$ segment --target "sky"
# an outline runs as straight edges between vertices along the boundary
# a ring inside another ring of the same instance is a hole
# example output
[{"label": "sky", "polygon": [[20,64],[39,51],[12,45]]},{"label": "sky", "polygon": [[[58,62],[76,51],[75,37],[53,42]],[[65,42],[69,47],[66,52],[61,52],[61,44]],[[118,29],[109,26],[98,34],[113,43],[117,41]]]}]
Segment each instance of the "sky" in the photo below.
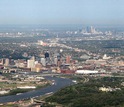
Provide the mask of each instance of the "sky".
[{"label": "sky", "polygon": [[119,25],[123,25],[124,23],[124,0],[0,0],[0,22],[1,26],[3,24],[98,24]]}]

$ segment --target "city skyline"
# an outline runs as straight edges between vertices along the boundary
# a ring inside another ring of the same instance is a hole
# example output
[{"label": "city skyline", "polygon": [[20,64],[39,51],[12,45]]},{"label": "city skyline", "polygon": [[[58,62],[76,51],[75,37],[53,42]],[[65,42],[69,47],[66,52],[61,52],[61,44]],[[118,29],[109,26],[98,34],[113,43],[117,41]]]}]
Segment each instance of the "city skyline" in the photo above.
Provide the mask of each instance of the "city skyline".
[{"label": "city skyline", "polygon": [[124,1],[122,0],[98,0],[92,0],[94,1],[86,0],[80,0],[76,1],[74,0],[70,0],[66,1],[66,0],[61,1],[53,0],[50,1],[46,0],[22,0],[21,1],[17,0],[10,0],[12,1],[6,0],[1,0],[0,3],[0,25],[7,24],[7,25],[10,24],[92,24],[100,24],[119,25],[123,25],[124,23],[124,17],[123,12],[124,10],[123,5]]}]

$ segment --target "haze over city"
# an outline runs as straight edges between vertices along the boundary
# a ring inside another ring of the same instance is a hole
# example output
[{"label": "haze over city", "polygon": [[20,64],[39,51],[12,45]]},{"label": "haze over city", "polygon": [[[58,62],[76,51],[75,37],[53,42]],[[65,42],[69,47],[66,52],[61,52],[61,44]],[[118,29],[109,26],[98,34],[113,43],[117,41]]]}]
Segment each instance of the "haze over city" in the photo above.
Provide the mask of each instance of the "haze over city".
[{"label": "haze over city", "polygon": [[22,24],[20,25],[27,24],[86,24],[91,25],[95,24],[106,25],[123,25],[124,23],[124,16],[123,11],[124,13],[124,6],[123,8],[124,1],[122,0],[78,0],[10,0],[1,0],[0,3],[0,24],[4,25],[9,24]]},{"label": "haze over city", "polygon": [[122,0],[0,0],[0,107],[124,107],[124,13],[124,1]]}]

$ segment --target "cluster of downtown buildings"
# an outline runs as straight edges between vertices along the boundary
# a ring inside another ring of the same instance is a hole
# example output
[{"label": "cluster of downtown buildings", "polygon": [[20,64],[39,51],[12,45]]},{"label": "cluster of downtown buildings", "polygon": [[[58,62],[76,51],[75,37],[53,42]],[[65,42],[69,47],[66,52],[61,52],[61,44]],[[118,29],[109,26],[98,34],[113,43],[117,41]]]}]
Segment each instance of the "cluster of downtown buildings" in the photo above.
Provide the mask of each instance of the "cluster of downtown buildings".
[{"label": "cluster of downtown buildings", "polygon": [[73,58],[69,55],[63,56],[62,53],[56,53],[52,56],[51,56],[49,51],[47,51],[43,54],[42,54],[40,58],[38,59],[33,56],[29,59],[20,59],[16,60],[5,58],[0,59],[0,68],[3,73],[13,72],[19,70],[25,71],[42,72],[49,72],[47,71],[58,73],[65,73],[69,74],[76,73],[83,74],[102,73],[119,72],[123,72],[124,66],[124,61],[120,60],[119,62],[117,59],[110,57],[109,57],[106,55],[105,55],[100,59],[90,59],[90,56],[86,55],[83,55],[80,57],[85,59],[85,61],[80,62],[77,60],[71,59]]},{"label": "cluster of downtown buildings", "polygon": [[[69,46],[61,42],[63,41],[67,42],[73,40],[71,39],[76,39],[72,41],[75,41],[84,40],[84,37],[91,38],[92,40],[94,36],[91,35],[97,35],[97,34],[101,36],[103,34],[102,32],[97,30],[93,27],[92,26],[81,30],[78,33],[77,31],[73,32],[69,31],[60,33],[60,34],[57,32],[52,32],[47,31],[47,33],[51,34],[55,34],[53,35],[57,38],[51,39],[46,39],[46,40],[44,43],[42,40],[38,40],[38,43],[34,43],[34,44],[30,41],[30,45],[31,44],[36,45],[35,50],[37,46],[38,45],[42,46],[38,49],[40,50],[41,49],[42,51],[42,47],[47,47],[48,51],[45,50],[45,51],[42,55],[37,58],[38,53],[36,53],[33,57],[33,55],[30,57],[27,57],[30,53],[26,53],[25,50],[28,52],[28,50],[25,49],[28,48],[32,48],[32,45],[25,46],[23,43],[19,43],[22,44],[19,48],[25,47],[24,53],[23,56],[24,56],[28,58],[23,59],[19,59],[15,60],[16,59],[1,58],[0,61],[0,67],[2,72],[7,72],[16,71],[21,69],[23,71],[30,71],[39,72],[46,71],[50,71],[58,73],[74,73],[78,70],[86,70],[102,72],[104,71],[107,72],[115,72],[120,71],[120,72],[124,70],[124,61],[122,60],[117,60],[120,58],[108,57],[105,55],[106,56],[101,56],[98,58],[97,58],[99,55],[97,53],[94,55],[84,49],[84,51],[80,49],[72,47],[75,45],[77,45],[78,44],[73,44],[73,46]],[[16,34],[17,35],[20,37],[23,36],[21,35],[25,36],[28,34],[17,32],[19,33],[5,33],[5,36],[8,35],[11,37],[12,36]],[[76,54],[81,53],[81,52],[86,54],[84,54],[80,55],[78,59],[82,59],[85,61],[80,62],[80,61],[73,58],[75,53],[76,52]],[[69,34],[66,36],[73,34],[74,32],[75,36],[68,37],[63,37],[59,39],[59,37],[58,36],[56,37],[55,35],[62,35]],[[110,37],[111,37],[112,33],[111,31],[106,32],[104,33]],[[69,55],[68,50],[72,50],[72,54],[74,51],[74,54]],[[88,34],[92,36],[82,36],[82,38],[81,39],[80,35],[86,35]],[[34,36],[36,32],[34,33],[29,33],[29,35]],[[66,49],[67,51],[63,54],[62,49]],[[61,50],[58,52],[54,52],[56,49]],[[76,34],[80,33],[79,37],[76,37]],[[51,49],[53,52],[54,54],[51,55]],[[88,71],[80,71],[83,72],[90,72]],[[17,54],[18,54],[20,50],[18,50]],[[41,33],[41,32],[37,34],[39,34],[38,37]],[[1,33],[2,36],[4,33]],[[45,42],[49,42],[48,44],[46,43]],[[106,35],[105,38],[107,38]],[[15,44],[12,45],[15,46]],[[14,48],[10,49],[13,50],[13,49]],[[53,47],[53,51],[52,49]]]},{"label": "cluster of downtown buildings", "polygon": [[67,65],[69,65],[71,61],[71,56],[67,55],[65,60],[63,61],[62,62],[62,57],[60,53],[55,53],[54,56],[50,56],[49,50],[48,52],[47,50],[44,54],[43,53],[39,59],[34,58],[36,57],[34,56],[33,56],[29,59],[25,60],[27,59],[19,59],[17,60],[5,58],[0,59],[0,68],[3,73],[13,72],[22,69],[20,70],[27,71],[31,71],[38,72],[52,70],[54,71],[55,68],[57,70],[62,64]]}]

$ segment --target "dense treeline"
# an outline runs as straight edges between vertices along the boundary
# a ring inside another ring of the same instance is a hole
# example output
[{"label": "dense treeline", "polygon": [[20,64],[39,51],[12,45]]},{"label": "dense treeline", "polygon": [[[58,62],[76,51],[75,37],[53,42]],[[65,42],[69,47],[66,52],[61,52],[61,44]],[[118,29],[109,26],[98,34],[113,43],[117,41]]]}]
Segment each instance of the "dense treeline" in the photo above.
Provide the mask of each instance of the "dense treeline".
[{"label": "dense treeline", "polygon": [[[105,92],[99,91],[99,87],[101,87],[104,82],[106,86],[107,85],[106,81],[108,81],[108,86],[111,83],[116,85],[119,83],[119,79],[107,78],[103,78],[105,79],[97,80],[97,82],[91,81],[88,83],[84,84],[80,83],[73,86],[67,87],[63,89],[62,89],[56,93],[52,96],[46,99],[47,102],[56,102],[56,103],[64,105],[66,107],[124,107],[124,89],[121,85],[117,85],[120,86],[121,88],[121,90],[114,91],[110,92]],[[115,82],[113,81],[118,80]]]},{"label": "dense treeline", "polygon": [[[124,44],[123,40],[87,40],[77,41],[74,39],[71,41],[69,40],[64,43],[65,44],[69,46],[81,49],[84,49],[89,51],[93,53],[107,54],[108,55],[114,57],[120,55],[124,55]],[[112,50],[117,50],[115,51]]]}]

